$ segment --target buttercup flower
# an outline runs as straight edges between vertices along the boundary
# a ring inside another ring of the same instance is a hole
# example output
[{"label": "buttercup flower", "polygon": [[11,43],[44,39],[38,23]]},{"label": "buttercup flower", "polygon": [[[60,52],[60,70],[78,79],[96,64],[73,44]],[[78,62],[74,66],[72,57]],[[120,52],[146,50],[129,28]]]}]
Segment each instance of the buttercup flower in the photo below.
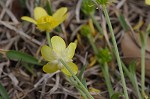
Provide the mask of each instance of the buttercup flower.
[{"label": "buttercup flower", "polygon": [[57,10],[52,16],[48,15],[48,13],[41,7],[36,7],[34,10],[34,19],[27,16],[24,16],[20,19],[27,21],[28,21],[37,25],[38,29],[42,31],[46,31],[49,32],[60,24],[66,19],[67,15],[67,8],[65,7],[63,7]]},{"label": "buttercup flower", "polygon": [[150,0],[145,0],[145,4],[150,5]]},{"label": "buttercup flower", "polygon": [[61,37],[57,36],[53,36],[51,39],[52,48],[51,48],[46,45],[42,46],[41,51],[42,57],[49,62],[47,64],[43,66],[43,71],[47,73],[52,73],[58,70],[60,70],[65,74],[69,76],[71,76],[71,74],[69,72],[63,65],[60,61],[61,58],[70,68],[73,72],[75,74],[77,74],[78,70],[78,68],[76,64],[72,62],[72,59],[74,55],[76,47],[76,43],[70,43],[68,47],[66,49],[66,45],[64,41]]}]

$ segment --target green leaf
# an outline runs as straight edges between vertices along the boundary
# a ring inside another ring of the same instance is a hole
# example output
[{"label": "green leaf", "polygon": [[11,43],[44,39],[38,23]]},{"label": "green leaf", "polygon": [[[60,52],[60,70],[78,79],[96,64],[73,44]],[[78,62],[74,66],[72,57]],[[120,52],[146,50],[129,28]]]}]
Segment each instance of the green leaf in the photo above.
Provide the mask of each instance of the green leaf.
[{"label": "green leaf", "polygon": [[87,25],[83,25],[80,30],[81,35],[85,36],[85,37],[91,34],[91,31],[89,26]]},{"label": "green leaf", "polygon": [[109,62],[112,60],[112,56],[108,48],[103,48],[99,50],[99,52],[97,56],[102,64]]},{"label": "green leaf", "polygon": [[89,89],[87,87],[86,79],[84,77],[81,81],[82,83],[85,87],[85,88]]},{"label": "green leaf", "polygon": [[52,14],[51,4],[49,0],[47,0],[46,5],[46,10],[49,15],[53,15]]},{"label": "green leaf", "polygon": [[9,50],[11,51],[7,51],[6,54],[6,55],[10,60],[19,61],[25,62],[38,65],[41,65],[38,61],[37,59],[30,55],[26,53],[21,52],[13,50]]},{"label": "green leaf", "polygon": [[8,94],[6,90],[0,82],[0,97],[1,95],[0,99],[10,99]]},{"label": "green leaf", "polygon": [[145,38],[142,32],[139,32],[140,36],[140,38],[142,46],[144,46],[145,42],[144,43],[145,39]]},{"label": "green leaf", "polygon": [[150,24],[149,24],[146,30],[148,33],[149,35],[150,33]]},{"label": "green leaf", "polygon": [[84,65],[81,69],[81,70],[78,76],[77,76],[84,86],[87,88],[86,80],[87,79],[83,78],[85,69],[86,69],[87,65]]},{"label": "green leaf", "polygon": [[118,98],[122,95],[119,93],[114,93],[111,97],[111,99],[120,99]]},{"label": "green leaf", "polygon": [[119,20],[121,25],[125,31],[128,31],[129,29],[129,25],[128,27],[126,20],[125,22],[125,17],[121,14],[119,14],[118,17]]},{"label": "green leaf", "polygon": [[83,77],[83,74],[87,66],[88,65],[84,65],[81,69],[79,74],[78,77],[81,81]]},{"label": "green leaf", "polygon": [[134,74],[135,76],[136,72],[136,61],[132,61],[129,65],[129,69],[130,73]]},{"label": "green leaf", "polygon": [[82,0],[82,4],[81,8],[82,12],[86,15],[88,15],[95,12],[96,7],[93,1],[91,0]]},{"label": "green leaf", "polygon": [[109,1],[107,0],[96,0],[96,1],[98,4],[106,6],[107,5]]}]

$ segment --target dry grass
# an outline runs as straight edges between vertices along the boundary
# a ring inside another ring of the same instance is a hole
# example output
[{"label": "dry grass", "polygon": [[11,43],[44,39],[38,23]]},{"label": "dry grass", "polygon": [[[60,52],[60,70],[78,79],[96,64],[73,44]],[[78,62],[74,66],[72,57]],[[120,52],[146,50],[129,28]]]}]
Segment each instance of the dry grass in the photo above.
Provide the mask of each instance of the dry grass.
[{"label": "dry grass", "polygon": [[[24,63],[16,61],[11,61],[4,56],[0,60],[0,81],[7,90],[9,95],[11,99],[79,99],[79,92],[67,82],[64,76],[59,71],[53,74],[45,74],[42,70],[42,66],[31,65],[29,66],[33,67],[33,73],[31,73],[24,68]],[[0,0],[0,49],[7,50],[16,50],[20,51],[25,52],[36,57],[37,59],[41,59],[40,50],[41,46],[46,43],[45,37],[45,33],[41,33],[40,31],[36,29],[35,25],[26,22],[22,22],[20,19],[21,16],[26,15],[33,16],[33,10],[35,6],[37,0],[25,0],[25,6],[19,3],[19,0]],[[78,39],[78,46],[74,60],[78,65],[80,69],[85,63],[89,65],[93,62],[90,58],[94,56],[94,54],[88,42],[87,44],[87,39],[81,36],[79,31],[82,25],[88,23],[88,18],[83,18],[82,12],[80,11],[81,7],[81,0],[51,0],[52,6],[53,11],[60,7],[64,6],[68,7],[69,11],[68,10],[69,15],[68,19],[60,26],[62,29],[62,33],[55,30],[52,33],[52,35],[59,35],[63,37],[68,43],[77,39]],[[127,21],[132,28],[142,21],[143,23],[138,29],[145,30],[147,26],[150,21],[150,15],[149,8],[142,1],[142,4],[140,0],[135,3],[135,0],[116,0],[116,2],[109,7],[109,11],[114,30],[118,39],[118,43],[120,43],[121,38],[125,32],[123,30],[120,24],[116,15],[116,12],[121,12],[125,16]],[[101,92],[97,95],[95,95],[95,99],[108,99],[108,93],[101,70],[98,64],[96,63],[88,67],[85,72],[85,78],[87,79],[87,83],[89,87],[93,87],[99,89]],[[111,78],[113,85],[114,91],[122,92],[122,85],[119,79],[119,72],[117,68],[116,69],[117,64],[113,61],[109,64],[110,70]],[[108,32],[105,19],[100,15],[98,9],[95,17],[99,23],[101,23],[103,28],[106,33],[105,38],[109,39],[110,38],[107,32]],[[130,99],[136,99],[133,88],[127,77],[126,79],[128,92],[130,96]],[[111,47],[111,42],[107,41],[103,39],[99,40],[98,38],[98,34],[96,34],[95,39],[99,48],[105,46],[109,43]],[[45,6],[46,0],[40,0],[40,6]],[[146,78],[146,85],[150,87],[150,82],[149,78]],[[140,82],[140,77],[137,72],[138,81]],[[134,31],[138,31],[137,29]]]}]

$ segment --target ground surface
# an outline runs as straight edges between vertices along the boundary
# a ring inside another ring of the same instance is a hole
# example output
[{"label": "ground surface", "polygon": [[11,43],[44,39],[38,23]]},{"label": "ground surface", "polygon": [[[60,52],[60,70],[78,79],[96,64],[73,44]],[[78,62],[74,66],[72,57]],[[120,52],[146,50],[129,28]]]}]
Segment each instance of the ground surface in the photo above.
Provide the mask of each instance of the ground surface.
[{"label": "ground surface", "polygon": [[[59,71],[53,74],[45,74],[42,70],[42,66],[30,64],[25,63],[21,61],[16,61],[8,59],[5,54],[2,54],[0,60],[0,82],[6,89],[11,99],[79,99],[79,95],[78,91],[67,82],[64,75],[61,73]],[[0,50],[15,50],[27,53],[41,60],[40,49],[42,45],[46,44],[46,40],[45,33],[41,33],[33,24],[27,22],[23,22],[20,18],[25,15],[32,16],[33,18],[33,10],[36,5],[41,6],[46,8],[46,0],[0,0]],[[94,53],[88,41],[85,37],[80,34],[80,29],[82,25],[88,23],[89,17],[84,17],[83,13],[80,8],[81,0],[51,0],[52,10],[53,11],[63,6],[68,7],[68,11],[69,15],[65,22],[59,26],[59,28],[53,31],[52,31],[51,35],[58,35],[62,37],[68,43],[78,39],[78,45],[74,59],[73,59],[80,69],[86,61],[86,63],[88,66],[85,72],[85,77],[87,81],[88,87],[92,87],[100,90],[100,94],[94,95],[95,99],[108,99],[108,93],[103,76],[101,71],[100,66],[97,62],[94,62]],[[111,20],[117,40],[121,57],[128,64],[130,59],[137,59],[137,70],[140,71],[139,63],[140,52],[139,50],[140,46],[136,46],[131,44],[132,42],[126,34],[128,33],[121,26],[116,13],[121,13],[126,19],[128,23],[133,29],[134,33],[138,34],[138,31],[145,31],[147,26],[150,22],[150,7],[144,4],[144,1],[140,0],[116,0],[116,2],[110,5],[108,8]],[[95,18],[102,27],[106,33],[107,40],[105,38],[99,39],[99,33],[94,34],[97,46],[100,48],[107,46],[112,46],[109,32],[107,29],[106,22],[102,15],[102,12],[96,9]],[[117,64],[114,58],[109,64],[111,78],[114,90],[117,92],[122,92],[122,85],[120,79],[120,74],[117,67]],[[146,56],[147,54],[147,59],[146,72],[148,77],[146,77],[146,88],[148,94],[150,91],[148,88],[150,87],[149,73],[150,71],[149,62],[149,48],[148,46]],[[127,86],[130,99],[137,99],[132,86],[128,78],[126,77]],[[140,86],[140,73],[137,72],[137,78]],[[122,39],[125,34],[126,39]],[[138,38],[137,35],[133,37]],[[98,30],[95,28],[96,32]],[[108,39],[110,41],[106,42]]]}]

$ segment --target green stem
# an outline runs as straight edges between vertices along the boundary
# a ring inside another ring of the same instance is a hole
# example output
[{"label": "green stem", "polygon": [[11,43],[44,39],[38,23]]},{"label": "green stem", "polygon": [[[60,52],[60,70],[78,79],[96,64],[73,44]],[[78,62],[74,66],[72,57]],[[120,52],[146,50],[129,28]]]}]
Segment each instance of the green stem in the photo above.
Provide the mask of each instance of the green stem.
[{"label": "green stem", "polygon": [[107,23],[111,34],[112,39],[112,43],[113,43],[116,57],[118,64],[119,70],[121,75],[121,79],[123,86],[123,88],[125,96],[126,99],[129,99],[127,91],[126,84],[123,71],[122,68],[121,59],[120,58],[118,49],[114,34],[114,33],[110,20],[106,7],[107,6],[103,6],[103,11],[106,18]]},{"label": "green stem", "polygon": [[134,75],[133,80],[133,85],[137,93],[138,99],[142,99],[142,97],[140,93],[139,87],[137,81],[136,75]]},{"label": "green stem", "polygon": [[90,14],[90,16],[97,29],[100,34],[103,34],[103,31],[99,24],[95,19],[93,14]]},{"label": "green stem", "polygon": [[132,75],[130,71],[129,73],[129,71],[125,65],[124,66],[123,61],[122,63],[123,69],[126,74],[130,80],[133,86],[136,91],[138,99],[142,99],[142,97],[140,93],[139,87],[137,81],[136,74],[135,73],[133,74]]},{"label": "green stem", "polygon": [[88,35],[87,37],[94,51],[95,55],[99,54],[98,53],[98,51],[97,47],[96,47],[94,42],[93,39],[92,35]]},{"label": "green stem", "polygon": [[84,99],[88,99],[85,93],[80,89],[78,89],[78,90],[84,98]]},{"label": "green stem", "polygon": [[145,53],[146,43],[148,36],[148,32],[145,36],[145,39],[142,39],[145,41],[141,41],[144,43],[142,43],[141,52],[141,87],[142,95],[145,96]]},{"label": "green stem", "polygon": [[88,99],[87,95],[84,93],[82,89],[74,79],[73,77],[66,76],[67,80],[74,86],[76,87],[76,88],[84,98],[84,99]]},{"label": "green stem", "polygon": [[[108,67],[107,63],[104,64],[106,65],[102,67],[102,71],[106,82],[106,84],[110,97],[112,96],[114,92],[112,86],[110,79],[109,72],[108,71]],[[101,62],[97,56],[98,54],[98,50],[93,40],[93,37],[90,35],[87,36],[90,43],[93,49],[96,56],[97,60],[99,63],[100,65],[101,63]]]},{"label": "green stem", "polygon": [[145,46],[142,46],[141,51],[141,57],[142,55],[141,60],[141,85],[142,95],[144,95],[145,91],[144,93],[145,85]]},{"label": "green stem", "polygon": [[67,65],[61,58],[60,61],[66,68],[72,75],[73,77],[78,83],[81,87],[82,89],[88,97],[90,99],[94,99],[89,92],[81,82],[77,77],[72,71],[68,65]]},{"label": "green stem", "polygon": [[108,67],[107,63],[105,63],[103,67],[102,65],[102,70],[105,80],[107,87],[110,97],[114,94],[114,93],[111,83],[109,74]]},{"label": "green stem", "polygon": [[49,47],[53,47],[52,46],[50,38],[51,39],[50,37],[50,33],[46,31],[46,35]]}]

